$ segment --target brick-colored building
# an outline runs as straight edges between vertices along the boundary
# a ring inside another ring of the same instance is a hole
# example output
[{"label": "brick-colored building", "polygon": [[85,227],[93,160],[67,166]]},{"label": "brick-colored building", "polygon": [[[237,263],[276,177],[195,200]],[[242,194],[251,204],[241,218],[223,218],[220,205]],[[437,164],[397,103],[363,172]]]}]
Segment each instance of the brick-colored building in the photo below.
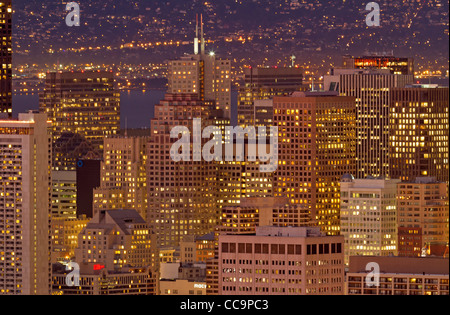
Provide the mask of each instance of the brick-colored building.
[{"label": "brick-colored building", "polygon": [[421,242],[420,249],[416,248],[412,253],[407,244],[399,244],[399,256],[422,255],[422,251],[431,251],[430,254],[442,255],[449,242],[449,210],[448,187],[446,183],[440,182],[432,177],[418,177],[414,181],[402,182],[397,185],[397,195],[398,227],[404,231],[416,230],[420,231]]}]

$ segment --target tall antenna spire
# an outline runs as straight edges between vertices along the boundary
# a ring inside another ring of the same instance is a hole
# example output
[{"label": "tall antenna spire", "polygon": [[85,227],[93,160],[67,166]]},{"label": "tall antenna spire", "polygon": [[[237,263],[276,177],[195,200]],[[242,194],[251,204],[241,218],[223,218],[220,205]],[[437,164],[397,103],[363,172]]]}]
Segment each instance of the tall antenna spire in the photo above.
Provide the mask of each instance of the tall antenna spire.
[{"label": "tall antenna spire", "polygon": [[199,34],[199,25],[198,14],[196,14],[196,38],[198,38]]},{"label": "tall antenna spire", "polygon": [[199,51],[199,29],[198,13],[196,16],[196,36],[194,40],[194,54],[197,55],[198,55]]},{"label": "tall antenna spire", "polygon": [[205,46],[204,33],[203,16],[201,13],[201,54],[204,55],[205,51]]}]

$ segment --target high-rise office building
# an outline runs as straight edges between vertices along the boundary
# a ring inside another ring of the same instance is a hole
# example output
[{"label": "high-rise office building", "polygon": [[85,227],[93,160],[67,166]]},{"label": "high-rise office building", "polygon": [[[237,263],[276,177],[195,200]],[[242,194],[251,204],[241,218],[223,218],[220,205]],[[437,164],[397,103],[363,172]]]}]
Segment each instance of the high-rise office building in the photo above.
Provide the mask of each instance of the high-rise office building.
[{"label": "high-rise office building", "polygon": [[146,166],[147,161],[146,150],[146,145],[149,138],[145,137],[125,137],[114,137],[105,139],[104,144],[104,149],[103,160],[101,164],[101,173],[100,186],[94,190],[93,211],[94,216],[100,210],[127,209],[134,209],[146,220],[147,189],[146,185],[147,181]]},{"label": "high-rise office building", "polygon": [[393,74],[414,75],[414,59],[406,57],[396,57],[391,54],[373,54],[359,57],[349,56],[343,56],[343,67],[347,69],[388,69]]},{"label": "high-rise office building", "polygon": [[[238,125],[244,127],[256,125],[255,110],[255,101],[260,100],[267,100],[277,96],[287,96],[294,92],[306,90],[303,84],[303,78],[302,69],[293,67],[291,68],[281,68],[277,67],[267,68],[255,68],[252,67],[244,69],[244,80],[239,90],[238,103]],[[261,112],[256,112],[260,114]],[[269,115],[270,118],[270,110]]]},{"label": "high-rise office building", "polygon": [[52,217],[67,218],[77,218],[77,194],[76,175],[76,171],[52,171]]},{"label": "high-rise office building", "polygon": [[[103,141],[105,137],[116,135],[120,129],[120,95],[115,88],[114,73],[107,71],[85,71],[81,72],[65,72],[47,73],[44,92],[40,94],[40,109],[47,114],[53,125],[53,141],[56,149],[62,146],[62,150],[54,150],[53,165],[55,170],[75,170],[76,159],[85,158],[79,154],[92,152],[101,153],[103,149]],[[88,145],[93,146],[86,152],[82,151]],[[75,136],[81,137],[80,141],[73,140]],[[84,143],[84,138],[88,143]],[[69,146],[64,142],[69,142]]]},{"label": "high-rise office building", "polygon": [[223,117],[231,119],[231,61],[229,60],[218,58],[213,51],[206,52],[205,42],[203,28],[203,19],[201,19],[201,38],[199,38],[199,22],[197,18],[196,35],[194,49],[194,54],[186,56],[176,60],[170,60],[168,64],[168,94],[196,94],[199,100],[215,101],[216,109],[220,109],[223,113]]},{"label": "high-rise office building", "polygon": [[357,169],[356,178],[362,179],[368,176],[377,177],[390,177],[389,170],[389,111],[391,103],[391,92],[393,88],[400,88],[413,82],[413,74],[392,74],[390,69],[381,69],[377,70],[369,69],[333,69],[330,75],[326,75],[324,79],[324,86],[326,91],[336,91],[345,96],[351,96],[356,98],[357,142]]},{"label": "high-rise office building", "polygon": [[0,240],[0,294],[23,295],[47,295],[50,291],[51,265],[50,261],[51,249],[51,149],[51,126],[45,114],[30,113],[24,114],[19,114],[18,120],[10,120],[0,121]]},{"label": "high-rise office building", "polygon": [[[213,231],[219,220],[216,198],[216,164],[204,161],[202,156],[194,157],[194,141],[201,145],[205,143],[204,139],[196,139],[194,132],[194,118],[202,119],[197,131],[201,133],[204,127],[209,125],[210,109],[214,107],[214,102],[207,102],[199,100],[195,94],[166,94],[165,99],[155,106],[155,117],[151,122],[152,135],[147,147],[147,178],[152,179],[147,182],[148,194],[148,206],[147,219],[152,229],[158,236],[158,244],[162,247],[178,247],[182,239],[187,235],[201,236]],[[171,138],[172,128],[185,126],[190,131],[189,159],[176,162],[172,155],[172,147],[179,139]]]},{"label": "high-rise office building", "polygon": [[219,236],[218,277],[219,294],[224,295],[342,295],[344,291],[344,269],[343,236],[325,236],[318,227],[257,227],[255,235],[231,235],[223,234]]},{"label": "high-rise office building", "polygon": [[1,0],[0,3],[0,114],[5,113],[10,117],[12,116],[12,9],[11,0]]},{"label": "high-rise office building", "polygon": [[311,219],[316,222],[326,233],[338,235],[340,226],[339,214],[340,210],[340,194],[339,183],[344,174],[355,172],[356,144],[355,101],[354,97],[339,96],[335,93],[321,92],[300,92],[290,97],[275,97],[273,101],[274,113],[274,122],[278,127],[279,137],[278,168],[274,174],[274,197],[287,197],[290,203],[308,206],[311,212]]},{"label": "high-rise office building", "polygon": [[398,254],[397,204],[397,184],[401,181],[397,180],[375,179],[354,179],[352,175],[346,174],[342,179],[340,184],[341,192],[341,234],[345,239],[345,262],[348,266],[350,256],[364,255],[367,256],[389,256]]},{"label": "high-rise office building", "polygon": [[405,181],[413,181],[418,177],[434,177],[439,181],[449,183],[449,88],[432,85],[413,85],[402,88],[394,88],[391,92],[391,104],[389,116],[390,124],[390,172],[392,178],[399,178]]},{"label": "high-rise office building", "polygon": [[[449,243],[449,210],[448,187],[446,183],[438,181],[432,177],[418,177],[413,181],[406,181],[398,184],[398,222],[398,226],[403,232],[401,236],[405,238],[404,242],[399,244],[399,255],[404,256],[421,256],[423,253],[442,256],[446,249]],[[419,236],[421,242],[419,246],[412,246],[407,241],[407,233]]]},{"label": "high-rise office building", "polygon": [[[226,148],[224,146],[224,155],[222,161],[216,163],[217,171],[217,201],[219,208],[239,205],[242,199],[247,198],[261,198],[273,196],[273,172],[260,172],[260,161],[252,161],[249,159],[251,146],[246,140],[243,147],[243,158],[238,159],[237,157],[239,144],[233,143],[233,154],[232,158],[225,156],[226,152]],[[255,146],[259,151],[259,144]],[[270,145],[266,145],[268,151]]]}]

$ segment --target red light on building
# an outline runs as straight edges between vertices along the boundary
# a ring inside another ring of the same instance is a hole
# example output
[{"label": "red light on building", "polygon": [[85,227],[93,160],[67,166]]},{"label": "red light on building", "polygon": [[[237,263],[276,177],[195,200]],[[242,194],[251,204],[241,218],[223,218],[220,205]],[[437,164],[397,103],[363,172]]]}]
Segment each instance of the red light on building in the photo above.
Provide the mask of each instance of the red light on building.
[{"label": "red light on building", "polygon": [[98,271],[103,269],[106,267],[103,265],[96,264],[98,265],[94,265],[93,268],[94,271]]}]

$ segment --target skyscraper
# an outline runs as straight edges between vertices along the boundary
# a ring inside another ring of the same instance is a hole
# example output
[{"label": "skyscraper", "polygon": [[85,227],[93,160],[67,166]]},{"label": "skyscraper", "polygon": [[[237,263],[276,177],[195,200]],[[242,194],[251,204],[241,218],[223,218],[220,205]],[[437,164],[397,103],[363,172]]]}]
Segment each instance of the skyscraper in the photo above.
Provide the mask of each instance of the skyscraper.
[{"label": "skyscraper", "polygon": [[147,181],[146,166],[147,161],[146,150],[146,145],[149,138],[145,137],[126,137],[114,137],[105,139],[104,144],[104,149],[103,160],[101,164],[101,171],[100,186],[94,190],[94,196],[93,211],[94,215],[101,210],[124,209],[134,209],[146,220],[147,189],[146,185]]},{"label": "skyscraper", "polygon": [[25,295],[47,295],[50,291],[51,265],[50,261],[51,253],[51,149],[51,126],[45,114],[28,113],[19,115],[18,120],[12,120],[0,121],[0,241],[0,294]]},{"label": "skyscraper", "polygon": [[[223,160],[217,163],[217,180],[216,184],[217,188],[217,200],[219,208],[227,206],[232,206],[239,205],[241,201],[246,198],[254,198],[259,197],[261,198],[273,196],[273,172],[260,172],[260,161],[250,161],[249,156],[249,145],[247,141],[244,145],[244,157],[241,161],[236,158],[236,154],[238,145],[234,142],[233,147],[233,158],[229,159],[224,156]],[[271,148],[267,145],[267,151]],[[226,153],[226,147],[223,152]]]},{"label": "skyscraper", "polygon": [[0,114],[5,113],[10,117],[12,116],[12,67],[11,69],[12,61],[12,9],[11,0],[1,0],[0,3]]},{"label": "skyscraper", "polygon": [[356,178],[364,178],[368,176],[379,177],[389,177],[389,112],[391,101],[391,94],[392,88],[402,87],[413,82],[413,74],[392,74],[390,69],[333,69],[330,75],[325,76],[324,81],[325,90],[330,91],[337,91],[343,96],[351,96],[356,98],[357,119],[357,169]]},{"label": "skyscraper", "polygon": [[77,217],[77,206],[76,202],[77,198],[76,171],[53,171],[52,174],[52,216],[62,218],[72,219]]},{"label": "skyscraper", "polygon": [[203,18],[201,18],[201,36],[199,39],[199,22],[197,17],[196,35],[194,49],[194,54],[185,56],[179,59],[169,61],[168,66],[168,93],[173,94],[196,94],[199,100],[215,101],[216,108],[222,110],[224,118],[231,119],[231,63],[229,60],[218,58],[213,50],[207,53],[206,51],[203,27]]},{"label": "skyscraper", "polygon": [[[117,134],[120,129],[120,94],[115,90],[114,73],[105,71],[84,71],[82,72],[66,72],[48,73],[45,82],[45,90],[40,95],[40,109],[45,112],[53,123],[53,142],[55,146],[53,162],[55,170],[75,170],[76,159],[83,158],[90,152],[100,153],[103,149],[103,141],[105,137]],[[83,138],[78,141],[74,136]],[[62,150],[56,150],[61,147],[65,148]]]},{"label": "skyscraper", "polygon": [[279,134],[279,163],[278,168],[274,175],[274,197],[287,197],[290,203],[308,206],[311,212],[311,219],[319,224],[325,233],[339,235],[340,192],[339,183],[343,175],[355,171],[356,143],[355,101],[354,97],[339,96],[335,93],[319,92],[299,92],[290,97],[277,97],[273,98],[274,116],[274,124],[278,126]]},{"label": "skyscraper", "polygon": [[391,104],[389,116],[390,124],[390,172],[392,178],[398,178],[405,181],[413,181],[418,177],[434,177],[439,181],[449,183],[449,148],[448,144],[449,138],[449,88],[432,85],[414,85],[403,88],[394,88],[391,92]]},{"label": "skyscraper", "polygon": [[303,83],[303,78],[302,69],[293,67],[291,68],[280,68],[276,67],[270,68],[255,68],[252,67],[244,69],[244,83],[239,87],[238,106],[238,125],[243,127],[256,125],[255,112],[255,101],[260,100],[267,100],[277,96],[287,96],[294,92],[304,90]]},{"label": "skyscraper", "polygon": [[[194,142],[194,129],[193,122],[195,118],[201,118],[201,131],[207,126],[211,108],[214,108],[214,102],[207,102],[199,100],[195,94],[166,94],[165,99],[155,106],[155,117],[151,122],[152,135],[147,146],[147,178],[152,179],[147,182],[148,194],[148,204],[147,219],[152,229],[158,236],[158,244],[162,247],[178,247],[182,239],[187,235],[201,236],[212,232],[217,224],[219,219],[216,200],[216,164],[193,157],[193,146],[189,145],[189,160],[176,162],[172,157],[172,146],[178,139],[171,138],[171,131],[173,127],[184,126],[190,131],[190,142]],[[206,141],[200,139],[200,144]]]}]

